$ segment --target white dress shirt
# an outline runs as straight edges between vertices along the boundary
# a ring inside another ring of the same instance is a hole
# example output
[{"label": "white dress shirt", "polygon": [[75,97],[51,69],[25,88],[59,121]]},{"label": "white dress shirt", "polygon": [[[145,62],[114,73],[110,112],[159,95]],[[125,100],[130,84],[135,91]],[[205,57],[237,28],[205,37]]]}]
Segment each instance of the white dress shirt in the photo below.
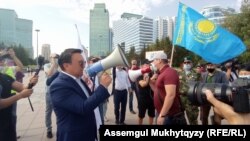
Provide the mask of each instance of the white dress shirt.
[{"label": "white dress shirt", "polygon": [[[76,77],[69,74],[63,71],[61,72],[69,76],[75,80],[79,85],[82,89],[87,97],[88,98],[90,94],[88,92],[84,85],[82,84],[81,79],[82,78],[76,78]],[[94,110],[96,122],[97,130],[99,130],[100,126],[102,123],[100,113],[98,105]]]}]

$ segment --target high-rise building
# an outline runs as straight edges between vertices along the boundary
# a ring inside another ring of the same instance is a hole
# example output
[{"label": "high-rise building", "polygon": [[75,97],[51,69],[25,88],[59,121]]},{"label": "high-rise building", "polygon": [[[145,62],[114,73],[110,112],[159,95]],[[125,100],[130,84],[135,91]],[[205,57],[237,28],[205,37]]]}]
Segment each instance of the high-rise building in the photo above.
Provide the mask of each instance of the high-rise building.
[{"label": "high-rise building", "polygon": [[17,46],[21,45],[26,50],[29,55],[30,58],[33,58],[32,36],[33,21],[32,20],[22,19],[19,18],[14,10],[0,8],[0,43],[2,43],[7,46]]},{"label": "high-rise building", "polygon": [[50,61],[50,57],[51,51],[50,44],[43,44],[42,47],[42,56],[43,56],[45,60]]},{"label": "high-rise building", "polygon": [[154,27],[153,30],[153,40],[155,43],[156,39],[161,40],[167,37],[168,29],[168,24],[166,19],[159,17],[158,17],[154,20],[153,27]]},{"label": "high-rise building", "polygon": [[106,8],[104,3],[96,3],[93,10],[90,10],[90,33],[89,40],[90,38],[89,45],[90,43],[89,48],[90,56],[104,56],[109,55],[107,54],[111,52],[111,38],[110,40],[111,35],[109,25],[109,13],[107,9]]},{"label": "high-rise building", "polygon": [[236,13],[235,9],[231,8],[223,8],[219,6],[215,5],[211,6],[204,7],[201,11],[201,14],[206,17],[210,20],[214,22],[214,23],[219,25],[223,23],[226,16],[226,14],[234,14]]},{"label": "high-rise building", "polygon": [[172,26],[172,32],[173,30],[172,39],[175,33],[175,30],[177,18],[178,17],[174,16],[171,18],[173,23]]},{"label": "high-rise building", "polygon": [[131,47],[135,48],[136,53],[140,53],[143,49],[144,48],[153,43],[153,19],[140,15],[128,13],[124,13],[121,15],[121,19],[118,20],[113,22],[113,35],[114,49],[118,44],[122,46],[127,54],[128,51],[129,52]]},{"label": "high-rise building", "polygon": [[175,21],[174,22],[174,17],[170,18],[171,17],[167,17],[163,18],[159,17],[154,20],[154,28],[153,32],[154,32],[153,36],[154,42],[157,38],[159,40],[166,39],[164,38],[169,37],[170,40],[172,40],[173,36],[174,29],[174,25]]}]

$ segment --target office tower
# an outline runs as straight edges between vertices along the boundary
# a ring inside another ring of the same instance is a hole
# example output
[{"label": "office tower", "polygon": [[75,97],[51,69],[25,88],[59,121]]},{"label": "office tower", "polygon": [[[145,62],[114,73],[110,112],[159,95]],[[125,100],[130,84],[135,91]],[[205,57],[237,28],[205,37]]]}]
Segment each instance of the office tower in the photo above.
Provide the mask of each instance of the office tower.
[{"label": "office tower", "polygon": [[121,19],[118,20],[113,22],[113,48],[117,47],[118,44],[122,45],[126,53],[128,53],[129,52],[131,47],[134,47],[136,53],[140,53],[143,49],[144,48],[153,43],[153,19],[140,15],[129,13],[124,13],[121,15]]},{"label": "office tower", "polygon": [[50,44],[43,44],[42,47],[42,56],[43,56],[45,60],[50,61],[50,57],[51,51]]},{"label": "office tower", "polygon": [[172,41],[174,31],[175,17],[164,17],[166,18],[157,17],[154,21],[153,30],[154,28],[153,33],[153,38],[155,43],[156,39],[161,40],[166,38],[167,37]]},{"label": "office tower", "polygon": [[94,5],[94,9],[90,10],[90,34],[89,39],[90,37],[89,45],[89,50],[90,56],[98,56],[102,57],[103,56],[107,56],[111,51],[111,35],[109,25],[109,13],[107,9],[106,8],[104,3],[97,3]]},{"label": "office tower", "polygon": [[21,19],[20,17],[19,19],[15,11],[10,9],[4,9],[0,8],[0,44],[2,44],[2,43],[7,46],[17,46],[17,48],[20,44],[26,50],[29,55],[30,58],[33,58],[32,36],[32,34],[33,20]]}]

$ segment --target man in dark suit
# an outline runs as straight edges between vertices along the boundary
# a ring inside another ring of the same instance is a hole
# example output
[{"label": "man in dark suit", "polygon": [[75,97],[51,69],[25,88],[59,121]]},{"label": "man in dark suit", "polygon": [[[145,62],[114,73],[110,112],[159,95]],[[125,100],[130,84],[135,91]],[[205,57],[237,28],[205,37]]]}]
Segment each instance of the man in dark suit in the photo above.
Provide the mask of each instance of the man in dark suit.
[{"label": "man in dark suit", "polygon": [[[207,61],[206,68],[207,72],[203,73],[202,72],[201,78],[201,82],[206,83],[220,83],[229,84],[229,82],[227,78],[225,73],[216,69],[216,64],[215,64],[208,62]],[[205,104],[201,106],[200,118],[202,122],[202,125],[208,125],[208,118],[211,107],[211,105],[209,104]],[[221,124],[221,117],[217,114],[215,112],[213,116],[211,116],[211,121],[213,125],[217,124],[215,125]]]},{"label": "man in dark suit", "polygon": [[86,61],[81,54],[82,51],[79,49],[66,49],[59,57],[58,63],[62,71],[61,71],[56,79],[52,83],[50,89],[52,104],[56,115],[57,121],[57,141],[83,141],[81,140],[89,141],[93,141],[97,140],[97,135],[98,129],[101,123],[100,113],[99,112],[98,105],[110,96],[110,95],[107,89],[113,79],[105,72],[100,76],[100,84],[96,90],[92,94],[89,88],[81,78],[82,77]]}]

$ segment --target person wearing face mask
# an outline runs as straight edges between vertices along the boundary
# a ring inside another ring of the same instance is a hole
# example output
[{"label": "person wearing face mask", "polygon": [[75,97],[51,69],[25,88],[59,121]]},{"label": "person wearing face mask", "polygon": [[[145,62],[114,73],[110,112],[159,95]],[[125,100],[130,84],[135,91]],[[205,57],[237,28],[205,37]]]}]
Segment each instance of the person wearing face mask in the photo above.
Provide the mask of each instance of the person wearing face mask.
[{"label": "person wearing face mask", "polygon": [[[51,117],[53,109],[52,107],[51,98],[49,91],[50,84],[49,86],[48,83],[45,87],[46,91],[46,98],[45,96],[46,100],[46,107],[45,118],[45,122],[47,130],[47,138],[51,138],[53,137],[52,130],[52,122]],[[50,63],[45,64],[44,67],[44,71],[46,75],[46,77],[47,79],[52,78],[53,74],[55,74],[58,70],[58,61],[59,55],[54,53],[50,55]]]},{"label": "person wearing face mask", "polygon": [[[227,120],[229,124],[240,125],[249,125],[250,123],[250,113],[240,113],[236,112],[232,106],[233,105],[228,105],[228,104],[221,101],[215,98],[213,92],[212,94],[211,90],[206,90],[205,92],[207,100],[211,103],[213,107],[215,112],[222,117]],[[250,64],[246,64],[242,66],[239,71],[239,78],[237,79],[250,79]]]},{"label": "person wearing face mask", "polygon": [[154,92],[154,105],[156,109],[157,113],[157,125],[187,125],[184,112],[184,109],[181,103],[179,89],[179,85],[180,85],[178,72],[174,69],[169,66],[168,64],[168,60],[167,56],[168,55],[163,52],[156,52],[150,60],[155,67],[158,72],[159,73],[154,73],[149,82],[151,88]]},{"label": "person wearing face mask", "polygon": [[235,64],[239,64],[239,63],[231,59],[225,62],[223,68],[222,66],[222,70],[226,73],[227,78],[229,81],[229,85],[232,86],[232,84],[238,77],[238,70],[235,66]]},{"label": "person wearing face mask", "polygon": [[241,69],[239,71],[239,78],[243,78],[250,79],[250,64],[247,64],[243,65]]},{"label": "person wearing face mask", "polygon": [[[201,76],[201,82],[206,83],[220,83],[229,84],[229,82],[227,78],[225,73],[216,69],[216,64],[214,64],[210,62],[209,62],[207,63],[206,64],[206,68],[207,72],[203,73]],[[204,104],[206,105],[202,105],[200,109],[201,110],[200,115],[201,113],[200,117],[202,122],[202,125],[208,125],[208,118],[211,107],[211,105],[209,104]],[[212,124],[216,124],[220,126],[222,118],[217,114],[215,112],[213,116],[211,116],[211,120]]]},{"label": "person wearing face mask", "polygon": [[186,57],[184,58],[183,67],[183,71],[179,72],[180,86],[181,101],[185,109],[185,112],[186,114],[190,125],[198,125],[198,121],[197,120],[199,111],[197,106],[193,105],[192,105],[187,96],[187,92],[189,88],[188,83],[189,85],[189,82],[199,81],[200,79],[200,73],[197,73],[193,68],[193,64],[190,57]]}]

